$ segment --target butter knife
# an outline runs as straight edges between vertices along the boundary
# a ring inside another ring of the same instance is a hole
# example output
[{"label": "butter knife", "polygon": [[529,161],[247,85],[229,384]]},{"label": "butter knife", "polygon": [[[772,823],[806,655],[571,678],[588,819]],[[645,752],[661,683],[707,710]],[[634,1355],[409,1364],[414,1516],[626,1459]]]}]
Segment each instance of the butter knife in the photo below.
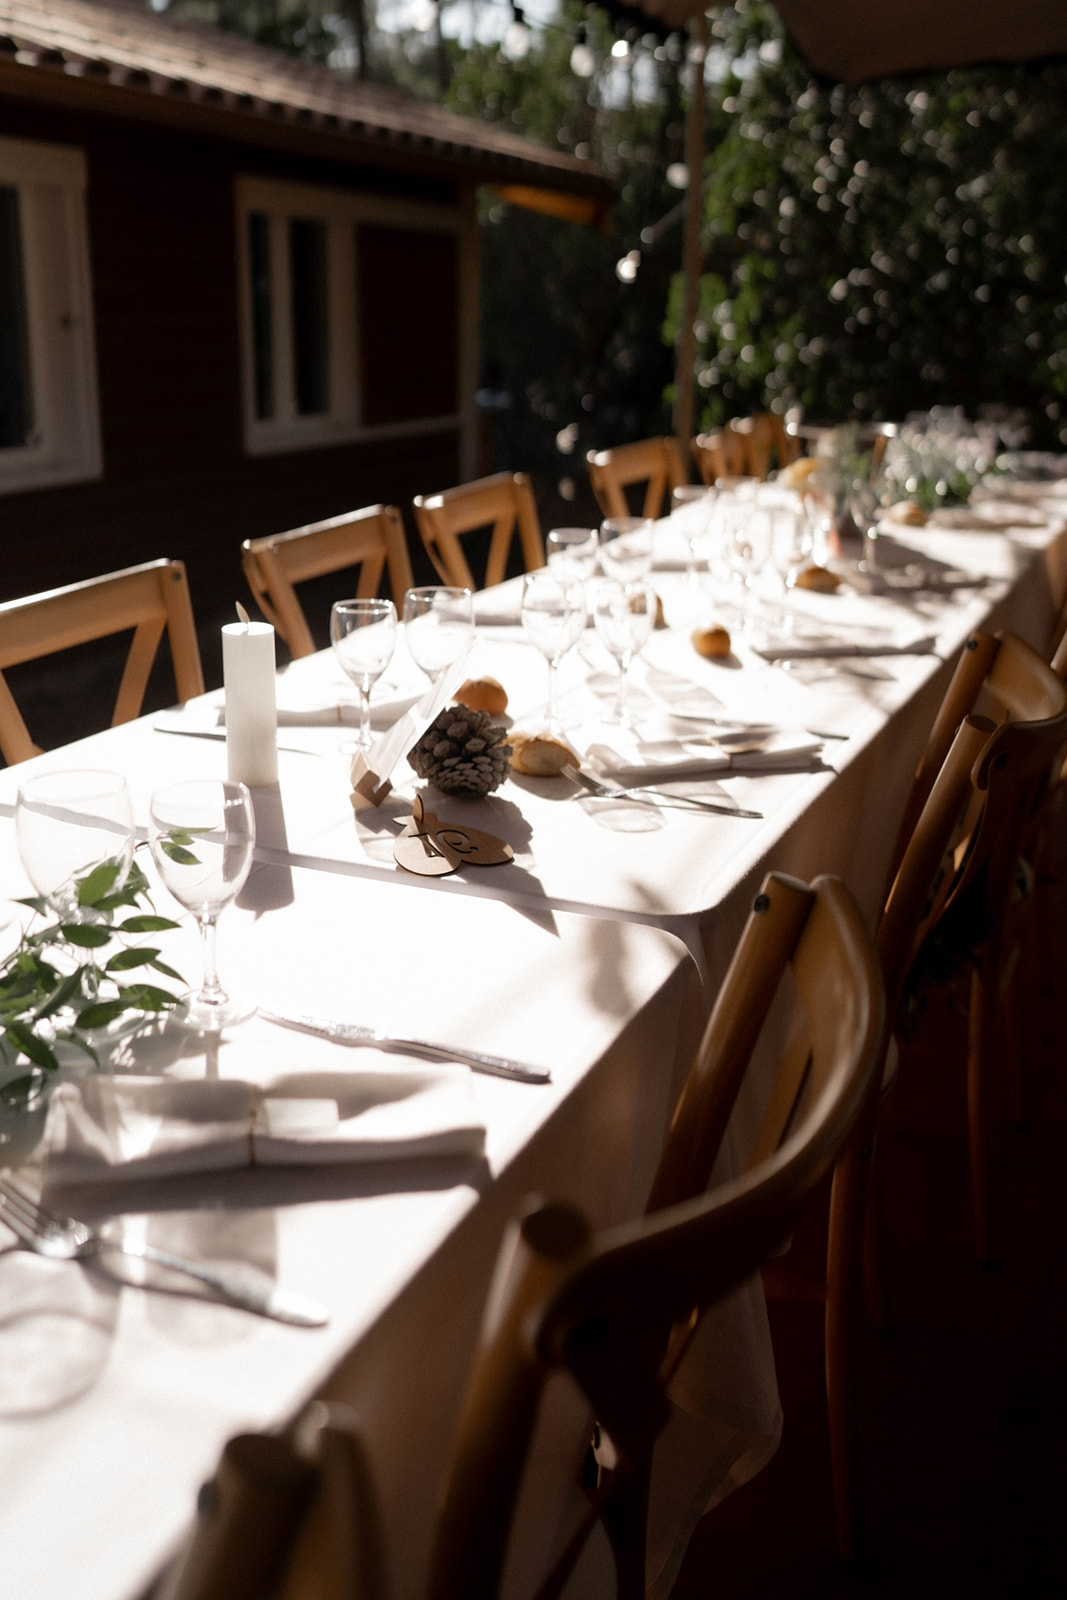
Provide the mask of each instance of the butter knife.
[{"label": "butter knife", "polygon": [[411,1052],[464,1063],[476,1071],[525,1083],[546,1084],[552,1080],[548,1070],[487,1053],[392,1034],[367,1026],[304,1014],[282,1014],[260,1007],[258,1014],[269,1022],[329,1039],[337,1043],[354,1046],[369,1046],[388,1051]]},{"label": "butter knife", "polygon": [[762,820],[764,815],[756,811],[744,809],[731,803],[721,803],[690,795],[678,795],[641,785],[620,786],[596,779],[567,762],[561,769],[563,774],[596,798],[619,800],[632,799],[648,805]]}]

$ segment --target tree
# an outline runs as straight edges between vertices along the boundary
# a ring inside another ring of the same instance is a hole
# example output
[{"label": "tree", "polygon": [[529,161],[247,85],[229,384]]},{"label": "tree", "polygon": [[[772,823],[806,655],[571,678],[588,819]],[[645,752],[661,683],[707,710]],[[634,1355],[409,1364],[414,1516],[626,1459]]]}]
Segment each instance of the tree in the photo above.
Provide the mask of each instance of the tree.
[{"label": "tree", "polygon": [[[680,228],[656,228],[677,209],[678,193],[666,180],[667,167],[681,160],[684,118],[680,100],[680,41],[635,35],[623,70],[608,71],[615,34],[605,19],[567,2],[556,25],[536,32],[526,56],[516,61],[494,45],[477,45],[457,54],[447,100],[451,108],[502,124],[551,146],[588,155],[619,184],[609,231],[604,235],[488,199],[483,209],[482,353],[493,382],[503,382],[512,400],[512,464],[567,483],[586,448],[670,430],[667,390],[672,370],[672,353],[661,334],[670,282],[680,259]],[[580,23],[598,67],[591,79],[575,77],[569,62]],[[615,268],[628,257],[636,272],[620,278]]]},{"label": "tree", "polygon": [[[1033,413],[1035,443],[1067,442],[1060,409],[1067,390],[1067,131],[1063,116],[1067,63],[968,69],[853,88],[816,81],[792,47],[773,8],[762,0],[738,0],[715,15],[713,38],[723,71],[711,88],[696,378],[705,426],[757,408],[799,406],[812,418],[896,418],[936,403],[964,405],[972,415],[989,401],[1024,406]],[[681,293],[675,283],[669,327],[673,334]]]}]

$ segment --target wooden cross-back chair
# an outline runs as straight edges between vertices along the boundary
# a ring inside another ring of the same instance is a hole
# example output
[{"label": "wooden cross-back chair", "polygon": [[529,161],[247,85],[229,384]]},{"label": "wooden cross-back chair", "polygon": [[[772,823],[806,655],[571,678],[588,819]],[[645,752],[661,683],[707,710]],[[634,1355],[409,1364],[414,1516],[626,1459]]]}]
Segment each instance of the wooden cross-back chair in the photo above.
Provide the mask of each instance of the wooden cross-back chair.
[{"label": "wooden cross-back chair", "polygon": [[1067,743],[1067,687],[1037,651],[1010,633],[976,634],[968,639],[920,759],[896,855],[902,857],[963,717],[977,712],[990,734],[972,768],[966,808],[942,861],[939,880],[915,929],[911,990],[919,994],[928,969],[923,960],[935,935],[943,949],[938,962],[969,978],[967,1058],[968,1140],[975,1254],[988,1261],[992,1247],[990,1154],[993,1093],[1000,1077],[1018,1100],[1020,1075],[1015,1000],[1029,905],[1028,895],[1017,892],[1026,874],[1025,856],[1042,801]]},{"label": "wooden cross-back chair", "polygon": [[376,505],[277,534],[243,541],[242,562],[247,581],[260,608],[296,659],[314,653],[317,647],[293,585],[348,568],[360,567],[355,593],[360,599],[378,596],[386,568],[393,599],[399,612],[405,592],[412,584],[412,571],[400,511],[393,505]]},{"label": "wooden cross-back chair", "polygon": [[1056,670],[1045,661],[1038,652],[1010,632],[991,634],[978,631],[968,637],[919,759],[903,816],[894,857],[894,870],[963,717],[975,712],[990,716],[997,725],[1006,720],[1043,721],[1058,714],[1063,701],[1063,682]]},{"label": "wooden cross-back chair", "polygon": [[691,443],[691,452],[703,482],[710,486],[724,478],[745,476],[765,480],[773,469],[781,469],[800,455],[800,444],[787,433],[784,419],[775,413],[766,412],[728,421],[721,429],[699,434]]},{"label": "wooden cross-back chair", "polygon": [[603,514],[612,518],[634,514],[626,490],[637,489],[640,501],[639,514],[647,518],[659,518],[670,510],[671,490],[688,482],[681,450],[674,437],[657,437],[586,454],[586,460],[591,486]]},{"label": "wooden cross-back chair", "polygon": [[[820,878],[811,886],[773,873],[766,878],[722,986],[670,1129],[643,1219],[593,1234],[570,1208],[549,1207],[526,1218],[494,1292],[469,1387],[436,1544],[430,1595],[437,1600],[488,1600],[495,1595],[524,1455],[547,1370],[566,1368],[585,1394],[621,1465],[603,1479],[596,1503],[613,1542],[620,1597],[644,1595],[648,1487],[653,1444],[667,1417],[666,1387],[688,1345],[696,1318],[750,1274],[782,1240],[845,1146],[874,1090],[883,1029],[882,989],[873,947],[851,895],[837,879]],[[804,1048],[783,1052],[759,1132],[741,1177],[706,1190],[768,1010],[788,970],[803,1020]]]},{"label": "wooden cross-back chair", "polygon": [[724,428],[700,433],[691,442],[691,453],[703,483],[710,488],[723,478],[747,476],[745,442],[733,432]]},{"label": "wooden cross-back chair", "polygon": [[[413,503],[417,525],[425,547],[443,583],[473,590],[498,584],[506,579],[509,553],[517,531],[526,572],[545,566],[544,544],[530,479],[523,473],[503,472],[431,495],[416,497]],[[492,528],[483,584],[477,583],[460,541],[463,536]]]},{"label": "wooden cross-back chair", "polygon": [[[671,1127],[644,1218],[595,1233],[570,1205],[535,1203],[505,1239],[465,1397],[437,1524],[425,1600],[497,1600],[512,1518],[543,1389],[552,1370],[568,1371],[616,1448],[618,1466],[605,1472],[580,1535],[602,1516],[613,1542],[620,1597],[644,1595],[647,1493],[653,1444],[667,1417],[666,1385],[687,1348],[695,1316],[728,1294],[778,1246],[849,1140],[873,1092],[883,1031],[882,988],[873,946],[849,891],[833,877],[807,884],[773,873],[765,879],[721,991]],[[251,1490],[251,1499],[270,1504],[270,1589],[244,1581],[262,1551],[241,1552],[253,1521],[223,1508],[248,1503],[231,1492],[207,1495],[191,1549],[154,1600],[331,1600],[362,1591],[331,1586],[339,1569],[353,1570],[350,1547],[317,1545],[321,1581],[305,1588],[306,1512],[327,1476],[360,1492],[351,1444],[331,1443],[326,1459],[331,1472],[305,1474],[306,1453],[292,1436],[262,1449],[281,1458],[282,1496]],[[803,1052],[787,1052],[774,1079],[761,1132],[743,1175],[705,1191],[770,1003],[788,971],[791,975],[809,1042]],[[580,1536],[569,1545],[538,1591],[543,1600],[554,1594],[582,1548]],[[276,1581],[293,1544],[298,1554],[287,1579]],[[225,1488],[233,1473],[232,1451],[215,1483]],[[361,1504],[353,1504],[351,1525],[360,1527]],[[261,1447],[240,1441],[241,1458]]]},{"label": "wooden cross-back chair", "polygon": [[167,633],[177,696],[182,702],[205,691],[185,567],[181,561],[160,559],[46,592],[0,604],[0,749],[10,765],[39,754],[2,672],[11,667],[133,629],[133,635],[111,719],[112,727],[139,716],[148,680],[163,634]]}]

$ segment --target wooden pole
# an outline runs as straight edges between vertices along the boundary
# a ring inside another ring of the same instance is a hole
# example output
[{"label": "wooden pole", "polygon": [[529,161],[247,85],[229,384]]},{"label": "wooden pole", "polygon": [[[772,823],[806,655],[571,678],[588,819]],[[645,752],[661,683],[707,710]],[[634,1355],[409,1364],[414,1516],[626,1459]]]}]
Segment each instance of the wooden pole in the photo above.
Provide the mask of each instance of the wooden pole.
[{"label": "wooden pole", "polygon": [[707,46],[707,19],[702,11],[691,19],[689,52],[690,84],[685,134],[685,151],[688,179],[683,244],[683,306],[676,346],[674,430],[685,461],[689,459],[690,440],[693,434],[695,333],[702,256],[701,245],[705,109],[704,68]]}]

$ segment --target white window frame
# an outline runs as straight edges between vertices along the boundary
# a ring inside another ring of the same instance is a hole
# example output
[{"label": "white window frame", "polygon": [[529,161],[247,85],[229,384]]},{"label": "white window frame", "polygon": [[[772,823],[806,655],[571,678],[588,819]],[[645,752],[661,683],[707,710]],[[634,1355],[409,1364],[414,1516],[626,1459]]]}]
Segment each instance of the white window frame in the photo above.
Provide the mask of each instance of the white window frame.
[{"label": "white window frame", "polygon": [[[365,223],[456,235],[461,257],[465,222],[460,210],[444,205],[362,195],[333,188],[242,176],[237,178],[235,203],[241,339],[241,375],[245,449],[250,455],[269,454],[368,439],[426,434],[461,424],[461,411],[405,422],[365,426],[359,414],[358,264],[355,226]],[[295,219],[321,221],[326,226],[328,291],[328,411],[313,415],[297,414],[293,386],[288,237],[288,223]],[[270,232],[272,364],[276,413],[271,419],[256,417],[253,322],[248,218],[257,211],[269,217]],[[457,326],[461,315],[461,303],[456,303]]]},{"label": "white window frame", "polygon": [[87,167],[84,152],[73,147],[34,141],[0,138],[0,185],[18,190],[34,432],[27,444],[0,448],[0,494],[101,477],[102,461],[92,294],[86,211]]}]

